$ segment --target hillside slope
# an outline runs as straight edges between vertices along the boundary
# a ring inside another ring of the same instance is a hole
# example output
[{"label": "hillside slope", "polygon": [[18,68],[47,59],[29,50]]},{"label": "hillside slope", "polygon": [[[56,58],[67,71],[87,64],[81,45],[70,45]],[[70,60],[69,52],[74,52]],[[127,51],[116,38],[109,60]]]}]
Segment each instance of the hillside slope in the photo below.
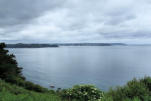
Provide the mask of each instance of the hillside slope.
[{"label": "hillside slope", "polygon": [[17,85],[13,85],[5,82],[1,80],[0,81],[0,101],[62,101],[61,98],[54,93],[54,94],[51,92],[44,93],[40,93],[24,89],[24,88],[16,86]]}]

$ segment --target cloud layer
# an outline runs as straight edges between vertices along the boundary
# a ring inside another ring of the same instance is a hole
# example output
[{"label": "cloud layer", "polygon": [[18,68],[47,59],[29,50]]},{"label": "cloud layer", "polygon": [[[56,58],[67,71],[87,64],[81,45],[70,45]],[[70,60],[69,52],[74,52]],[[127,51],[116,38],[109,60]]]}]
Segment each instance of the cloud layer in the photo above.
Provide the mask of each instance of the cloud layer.
[{"label": "cloud layer", "polygon": [[0,7],[1,5],[0,14],[0,41],[3,41],[11,43],[21,42],[34,43],[48,43],[52,42],[56,43],[63,42],[113,42],[136,43],[151,43],[151,11],[150,13],[151,5],[151,0],[50,0],[17,0],[0,0]]}]

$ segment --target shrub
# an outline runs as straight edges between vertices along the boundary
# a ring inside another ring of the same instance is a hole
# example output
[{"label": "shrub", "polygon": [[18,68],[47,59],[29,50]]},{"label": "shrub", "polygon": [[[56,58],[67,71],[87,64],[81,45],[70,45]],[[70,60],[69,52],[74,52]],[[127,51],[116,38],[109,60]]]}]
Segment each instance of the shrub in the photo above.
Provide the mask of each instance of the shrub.
[{"label": "shrub", "polygon": [[48,92],[48,90],[47,89],[40,86],[41,85],[33,84],[32,82],[26,81],[24,86],[25,86],[26,89],[31,90],[38,92]]},{"label": "shrub", "polygon": [[139,81],[143,83],[144,83],[146,87],[147,87],[150,92],[151,92],[151,77],[144,77],[144,78]]},{"label": "shrub", "polygon": [[74,99],[78,99],[80,101],[95,101],[100,100],[103,96],[103,92],[98,89],[92,85],[77,85],[72,88],[63,90],[61,93],[61,97],[67,99],[71,100]]},{"label": "shrub", "polygon": [[107,94],[104,96],[108,97],[112,97],[113,101],[131,101],[131,100],[133,101],[132,99],[134,99],[134,101],[138,101],[136,100],[141,101],[150,101],[151,99],[150,83],[151,84],[150,82],[151,78],[148,77],[143,79],[137,80],[139,79],[133,79],[133,80],[128,82],[127,85],[126,85],[122,87],[118,87],[115,89],[110,89],[109,93],[108,91]]}]

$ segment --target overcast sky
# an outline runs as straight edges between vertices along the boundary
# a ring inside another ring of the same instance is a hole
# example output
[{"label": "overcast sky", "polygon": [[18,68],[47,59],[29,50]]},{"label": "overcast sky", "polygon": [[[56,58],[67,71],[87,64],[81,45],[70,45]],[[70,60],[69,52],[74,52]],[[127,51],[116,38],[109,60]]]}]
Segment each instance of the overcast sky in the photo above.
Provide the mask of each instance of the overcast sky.
[{"label": "overcast sky", "polygon": [[71,42],[73,43],[78,42],[111,42],[134,43],[151,43],[151,0],[0,0],[0,42],[17,43],[21,42],[30,43],[49,43],[54,42],[52,43]]}]

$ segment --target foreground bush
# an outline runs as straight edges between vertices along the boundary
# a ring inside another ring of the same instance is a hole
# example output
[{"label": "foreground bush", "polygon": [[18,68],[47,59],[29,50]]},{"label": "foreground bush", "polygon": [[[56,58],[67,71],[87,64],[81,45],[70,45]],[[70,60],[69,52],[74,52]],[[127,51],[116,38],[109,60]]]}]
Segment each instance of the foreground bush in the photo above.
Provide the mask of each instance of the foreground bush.
[{"label": "foreground bush", "polygon": [[76,99],[80,101],[100,101],[103,96],[103,92],[98,89],[95,87],[91,85],[77,85],[72,88],[63,90],[61,93],[61,97],[64,99],[68,99],[69,101],[73,99]]},{"label": "foreground bush", "polygon": [[110,91],[108,91],[105,95],[105,97],[103,101],[108,101],[107,99],[109,99],[109,101],[147,101],[151,101],[151,79],[150,77],[146,77],[142,79],[133,79],[133,80],[128,82],[127,85],[126,85],[122,87],[118,87],[115,89],[110,89]]}]

